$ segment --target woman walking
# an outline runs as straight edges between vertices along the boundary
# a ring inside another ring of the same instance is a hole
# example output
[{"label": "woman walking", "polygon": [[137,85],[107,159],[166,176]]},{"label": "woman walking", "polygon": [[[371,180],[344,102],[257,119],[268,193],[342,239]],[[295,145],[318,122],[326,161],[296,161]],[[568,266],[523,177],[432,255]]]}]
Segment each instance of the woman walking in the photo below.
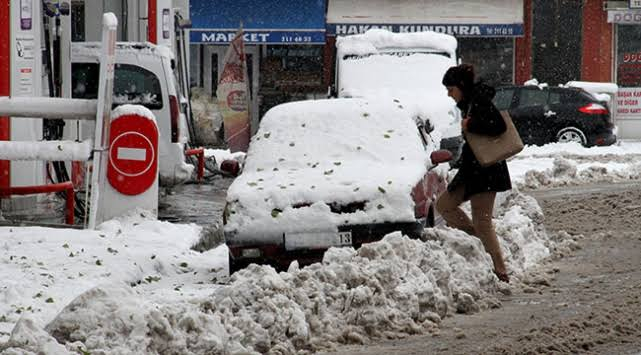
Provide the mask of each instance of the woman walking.
[{"label": "woman walking", "polygon": [[[438,199],[436,206],[437,211],[443,216],[449,226],[459,229],[479,238],[492,259],[496,276],[503,282],[510,282],[499,243],[492,222],[494,200],[497,192],[505,191],[511,189],[511,182],[506,162],[502,161],[487,167],[481,166],[467,142],[464,143],[459,171],[449,185],[447,190]],[[495,92],[494,88],[481,83],[475,83],[474,67],[465,63],[448,69],[443,78],[442,83],[447,88],[448,96],[452,97],[463,114],[461,125],[462,131],[491,136],[501,135],[506,129],[505,123],[499,111],[492,102]],[[467,200],[471,202],[472,219],[460,208],[461,204]]]}]

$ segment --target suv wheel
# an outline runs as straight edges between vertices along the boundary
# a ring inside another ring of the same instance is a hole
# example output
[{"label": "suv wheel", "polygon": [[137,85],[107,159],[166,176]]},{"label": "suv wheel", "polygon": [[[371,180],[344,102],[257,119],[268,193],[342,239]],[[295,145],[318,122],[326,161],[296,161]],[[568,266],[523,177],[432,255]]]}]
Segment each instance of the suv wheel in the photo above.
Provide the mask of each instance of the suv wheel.
[{"label": "suv wheel", "polygon": [[587,140],[583,132],[579,129],[575,127],[567,127],[562,129],[557,133],[556,137],[558,143],[576,142],[584,146],[587,144]]}]

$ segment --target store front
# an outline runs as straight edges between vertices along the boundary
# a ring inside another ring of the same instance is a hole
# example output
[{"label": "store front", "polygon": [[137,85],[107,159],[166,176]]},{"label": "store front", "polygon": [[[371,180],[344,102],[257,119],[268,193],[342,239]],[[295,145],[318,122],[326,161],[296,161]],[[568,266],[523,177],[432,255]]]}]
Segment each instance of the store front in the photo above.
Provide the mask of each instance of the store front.
[{"label": "store front", "polygon": [[619,87],[615,104],[616,123],[619,128],[619,136],[624,139],[641,137],[641,10],[618,10],[608,12],[608,22],[614,23],[615,43],[615,56],[614,65],[615,81]]},{"label": "store front", "polygon": [[248,0],[221,0],[214,2],[203,0],[190,0],[190,13],[192,28],[190,32],[191,50],[191,85],[201,87],[210,95],[215,95],[218,80],[223,67],[223,59],[230,41],[241,26],[244,31],[245,46],[247,55],[248,73],[250,80],[252,122],[256,122],[270,108],[280,103],[314,97],[326,92],[326,86],[322,83],[323,67],[323,46],[325,42],[325,0],[312,0],[294,3],[286,0],[263,0],[259,2]]},{"label": "store front", "polygon": [[[463,1],[453,2],[445,0],[425,1],[408,1],[401,3],[391,0],[328,0],[327,29],[328,37],[362,33],[372,28],[383,28],[395,32],[416,32],[429,30],[453,35],[458,38],[459,45],[457,53],[462,62],[474,64],[478,75],[492,85],[515,83],[516,40],[517,37],[523,37],[525,33],[523,0],[490,0],[482,2],[476,1]],[[333,43],[332,37],[327,43]]]}]

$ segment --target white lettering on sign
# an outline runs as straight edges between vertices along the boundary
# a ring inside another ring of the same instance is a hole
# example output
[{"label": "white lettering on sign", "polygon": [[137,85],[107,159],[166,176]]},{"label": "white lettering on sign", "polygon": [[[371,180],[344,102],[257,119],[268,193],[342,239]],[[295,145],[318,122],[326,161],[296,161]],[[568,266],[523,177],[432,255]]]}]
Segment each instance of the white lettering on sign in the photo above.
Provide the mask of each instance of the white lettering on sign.
[{"label": "white lettering on sign", "polygon": [[[335,31],[337,36],[346,35],[360,34],[364,33],[370,29],[385,29],[392,32],[408,33],[430,31],[442,33],[446,33],[452,35],[479,36],[483,34],[479,25],[460,25],[455,24],[451,25],[373,25],[336,25]],[[510,28],[502,28],[501,29],[489,30],[484,35],[514,35],[514,29]]]},{"label": "white lettering on sign", "polygon": [[613,10],[608,12],[608,18],[607,23],[631,24],[637,24],[641,23],[641,11],[637,10]]},{"label": "white lettering on sign", "polygon": [[132,148],[118,147],[117,154],[117,159],[124,160],[146,161],[146,149]]},{"label": "white lettering on sign", "polygon": [[630,117],[641,118],[641,88],[619,88],[616,97],[616,113],[618,117]]}]

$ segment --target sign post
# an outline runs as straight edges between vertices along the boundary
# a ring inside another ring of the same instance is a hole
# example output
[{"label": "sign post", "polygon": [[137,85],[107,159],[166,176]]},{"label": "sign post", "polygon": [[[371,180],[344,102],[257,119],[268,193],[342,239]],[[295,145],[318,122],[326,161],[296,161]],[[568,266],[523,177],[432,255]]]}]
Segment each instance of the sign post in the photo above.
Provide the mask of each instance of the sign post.
[{"label": "sign post", "polygon": [[116,31],[118,22],[116,16],[112,13],[104,13],[103,18],[102,41],[100,64],[98,96],[98,102],[96,120],[92,169],[90,210],[88,228],[93,229],[104,220],[101,208],[101,198],[100,193],[105,189],[105,181],[104,177],[107,164],[107,152],[109,145],[109,135],[113,89],[114,73],[115,53]]}]

